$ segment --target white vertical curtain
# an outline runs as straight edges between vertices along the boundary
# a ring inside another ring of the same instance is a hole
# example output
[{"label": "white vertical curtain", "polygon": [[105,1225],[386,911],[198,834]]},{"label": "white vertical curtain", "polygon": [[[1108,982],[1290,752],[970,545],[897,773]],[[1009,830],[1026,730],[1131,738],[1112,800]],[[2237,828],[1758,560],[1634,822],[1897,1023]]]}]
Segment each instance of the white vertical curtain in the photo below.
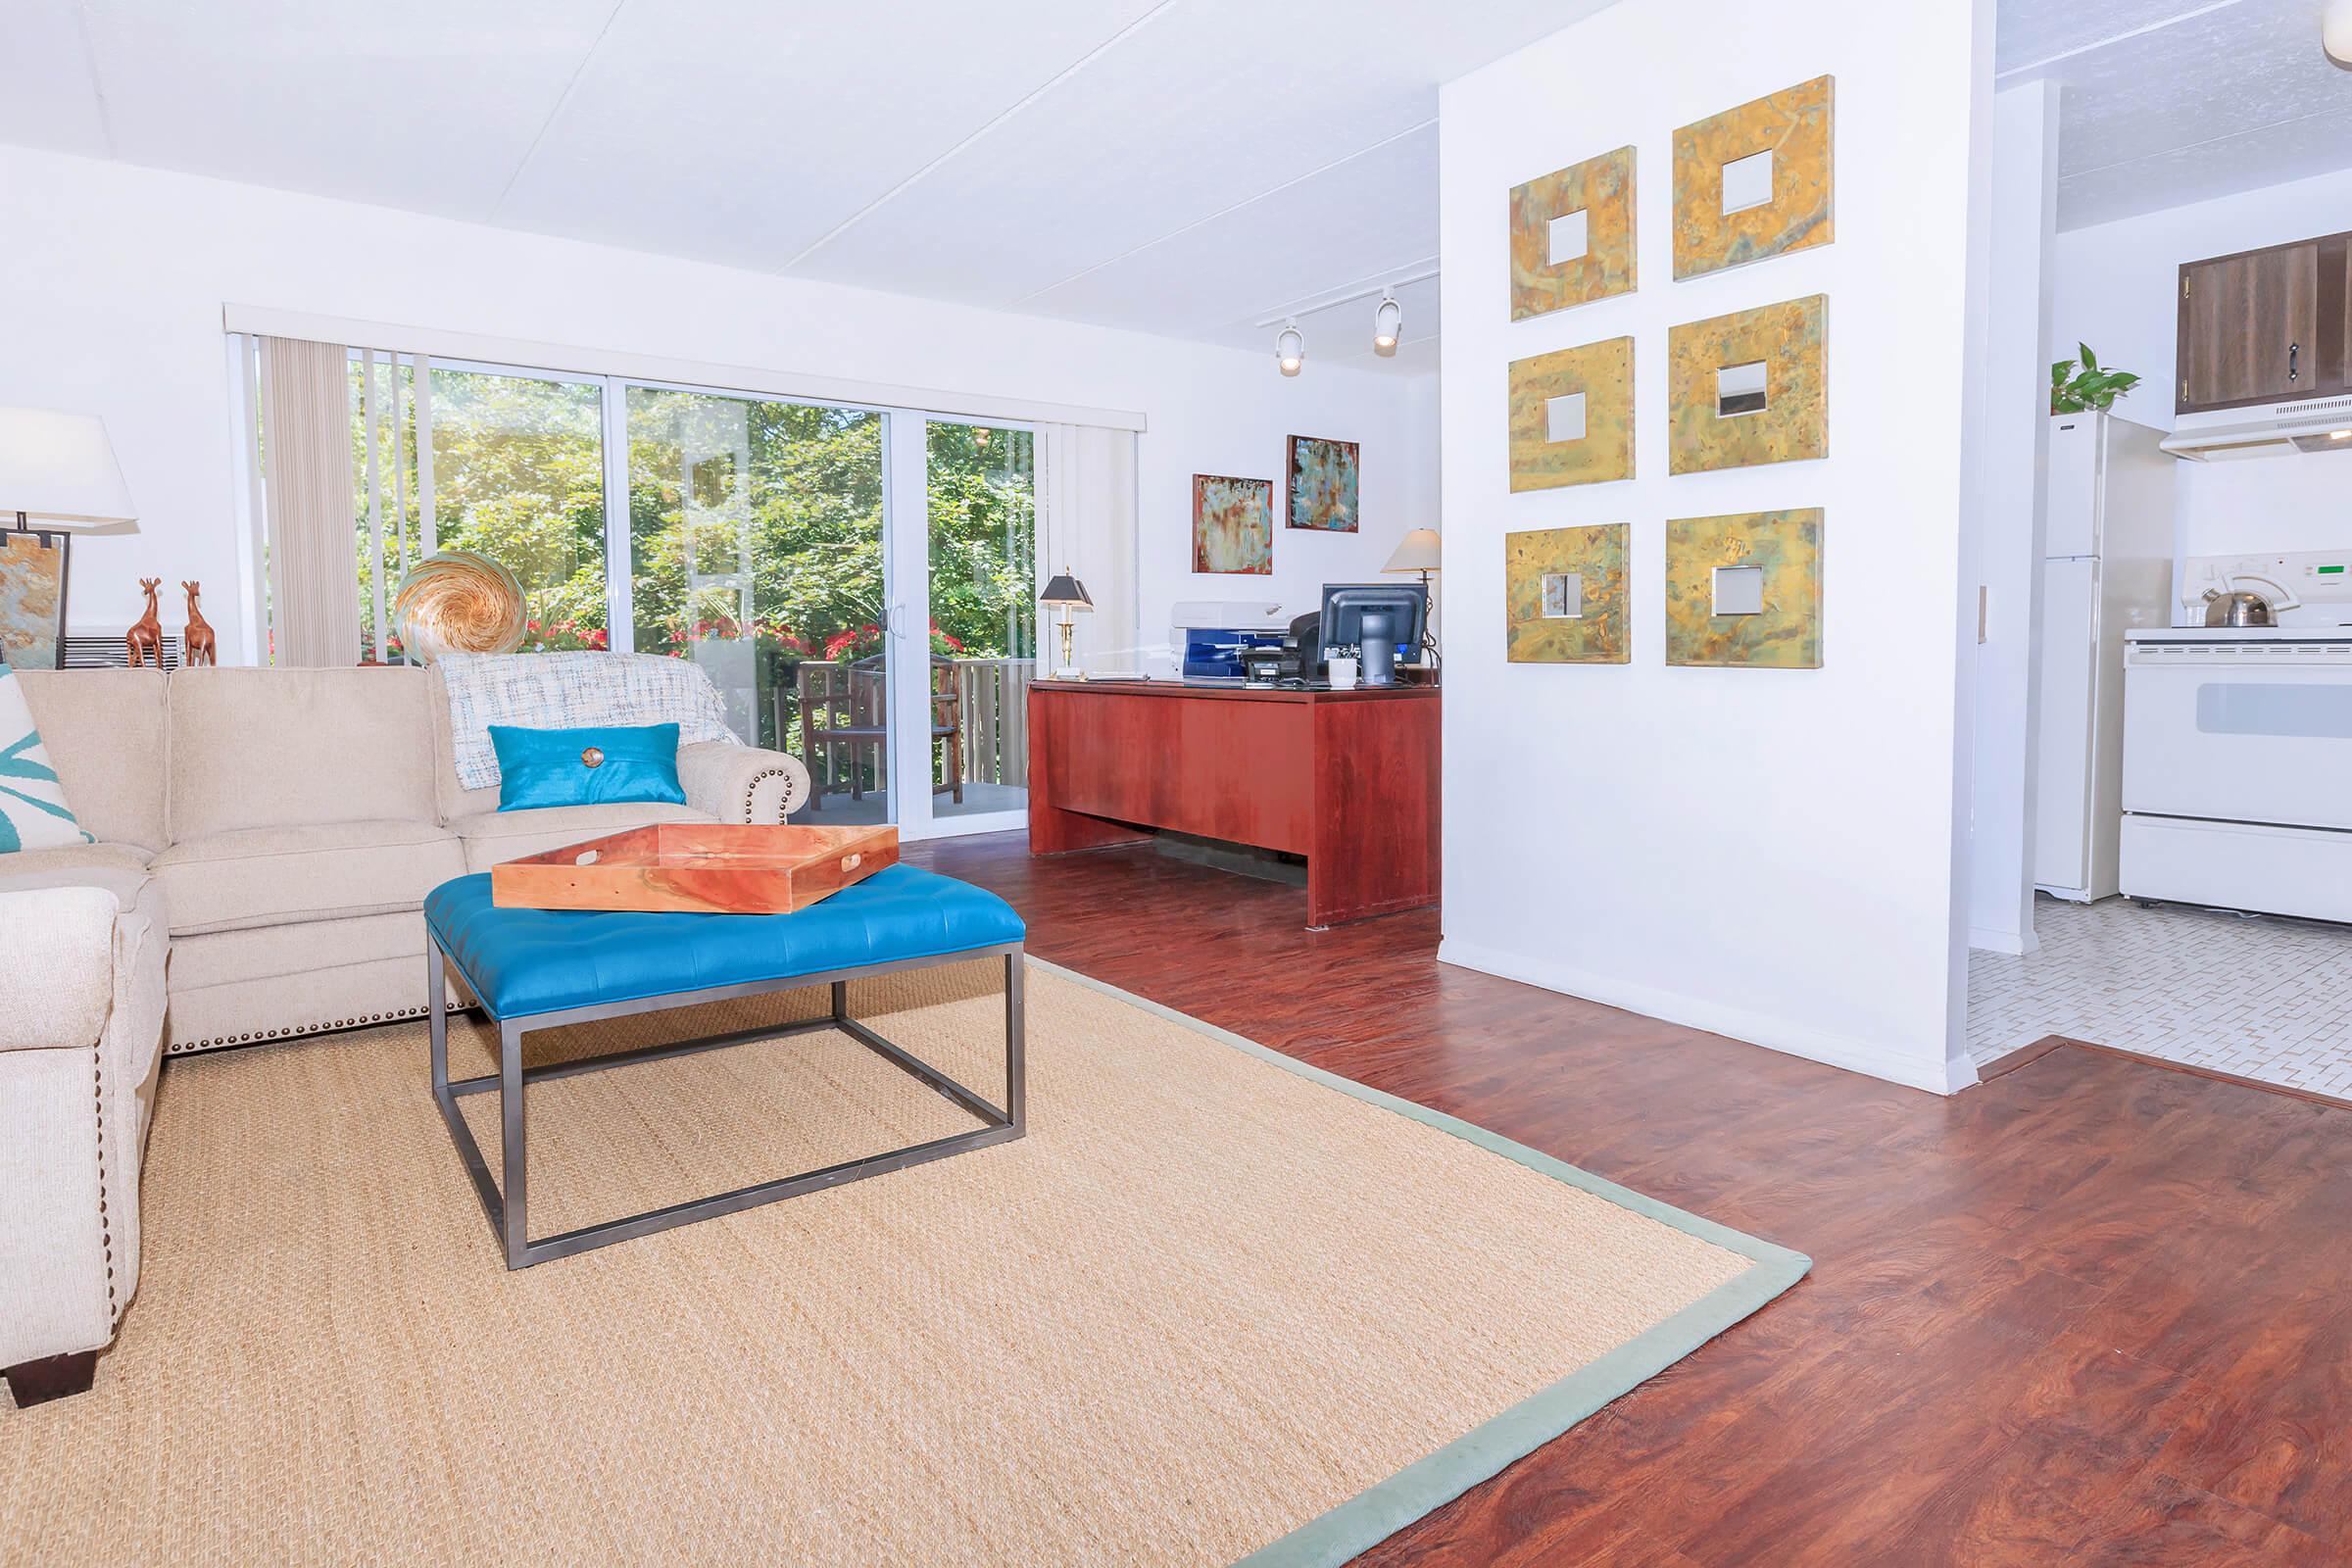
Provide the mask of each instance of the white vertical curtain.
[{"label": "white vertical curtain", "polygon": [[[1134,431],[1062,423],[1038,425],[1037,507],[1046,576],[1067,569],[1094,601],[1094,612],[1074,614],[1074,647],[1078,665],[1092,673],[1140,669],[1137,489],[1137,439]],[[1058,660],[1058,611],[1049,608],[1040,641],[1041,669],[1050,669]]]},{"label": "white vertical curtain", "polygon": [[355,532],[347,349],[340,345],[264,336],[261,340],[262,427],[274,663],[283,666],[351,666],[361,658],[360,607],[354,564]]}]

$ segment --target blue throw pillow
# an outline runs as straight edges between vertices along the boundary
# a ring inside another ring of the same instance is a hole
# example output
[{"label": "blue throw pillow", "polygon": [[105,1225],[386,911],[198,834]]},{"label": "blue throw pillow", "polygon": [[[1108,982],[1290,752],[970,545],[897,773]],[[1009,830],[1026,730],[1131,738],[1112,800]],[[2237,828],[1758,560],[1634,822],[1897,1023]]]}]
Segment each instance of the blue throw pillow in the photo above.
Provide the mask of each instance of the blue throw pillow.
[{"label": "blue throw pillow", "polygon": [[679,725],[673,722],[655,725],[539,729],[492,724],[487,727],[501,771],[500,811],[598,804],[658,802],[685,805],[677,767]]}]

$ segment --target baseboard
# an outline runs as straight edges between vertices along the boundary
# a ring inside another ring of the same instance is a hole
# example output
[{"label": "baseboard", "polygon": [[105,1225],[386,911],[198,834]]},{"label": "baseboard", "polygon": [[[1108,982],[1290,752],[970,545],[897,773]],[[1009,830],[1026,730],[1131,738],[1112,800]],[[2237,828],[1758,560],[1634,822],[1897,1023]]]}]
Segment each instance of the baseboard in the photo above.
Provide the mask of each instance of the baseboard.
[{"label": "baseboard", "polygon": [[1867,1076],[1938,1095],[1948,1095],[1976,1081],[1972,1070],[1963,1082],[1954,1082],[1952,1062],[1916,1063],[1892,1059],[1870,1044],[1775,1017],[1670,991],[1629,984],[1614,978],[1467,943],[1450,937],[1442,940],[1438,960],[1618,1007]]},{"label": "baseboard", "polygon": [[2023,937],[2016,933],[1972,926],[1968,934],[1968,945],[1973,950],[2015,956],[2026,956],[2037,952],[2039,945],[2037,937],[2030,935]]}]

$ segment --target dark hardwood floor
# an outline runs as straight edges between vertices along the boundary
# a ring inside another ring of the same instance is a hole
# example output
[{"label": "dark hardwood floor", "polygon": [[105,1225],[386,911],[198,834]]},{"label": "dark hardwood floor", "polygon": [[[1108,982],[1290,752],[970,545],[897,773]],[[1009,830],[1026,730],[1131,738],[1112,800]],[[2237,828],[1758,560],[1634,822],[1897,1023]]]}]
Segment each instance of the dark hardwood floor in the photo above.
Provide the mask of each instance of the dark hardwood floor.
[{"label": "dark hardwood floor", "polygon": [[910,847],[907,858],[996,889],[1030,921],[1030,951],[1364,1082],[1460,1116],[1678,1205],[1810,1253],[1814,1272],[1781,1299],[1562,1437],[1359,1559],[1365,1564],[1625,1564],[1691,1568],[1790,1564],[2308,1564],[2352,1562],[2352,1112],[2070,1045],[1948,1101],[1435,961],[1440,919],[1428,911],[1305,933],[1302,891],[1194,866],[1135,847],[1033,860],[1018,834]]}]

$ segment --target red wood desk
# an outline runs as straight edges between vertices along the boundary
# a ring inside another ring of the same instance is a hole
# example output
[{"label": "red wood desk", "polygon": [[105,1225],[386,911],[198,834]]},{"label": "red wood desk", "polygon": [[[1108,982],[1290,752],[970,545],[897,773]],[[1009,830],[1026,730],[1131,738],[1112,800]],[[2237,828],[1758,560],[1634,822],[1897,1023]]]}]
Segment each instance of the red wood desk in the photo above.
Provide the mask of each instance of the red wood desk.
[{"label": "red wood desk", "polygon": [[1187,686],[1172,682],[1038,682],[1030,690],[1029,825],[1032,854],[1049,855],[1145,839],[1152,827],[1303,856],[1307,862],[1307,924],[1312,927],[1438,904],[1440,893],[1440,692],[1433,687],[1319,692]]}]

